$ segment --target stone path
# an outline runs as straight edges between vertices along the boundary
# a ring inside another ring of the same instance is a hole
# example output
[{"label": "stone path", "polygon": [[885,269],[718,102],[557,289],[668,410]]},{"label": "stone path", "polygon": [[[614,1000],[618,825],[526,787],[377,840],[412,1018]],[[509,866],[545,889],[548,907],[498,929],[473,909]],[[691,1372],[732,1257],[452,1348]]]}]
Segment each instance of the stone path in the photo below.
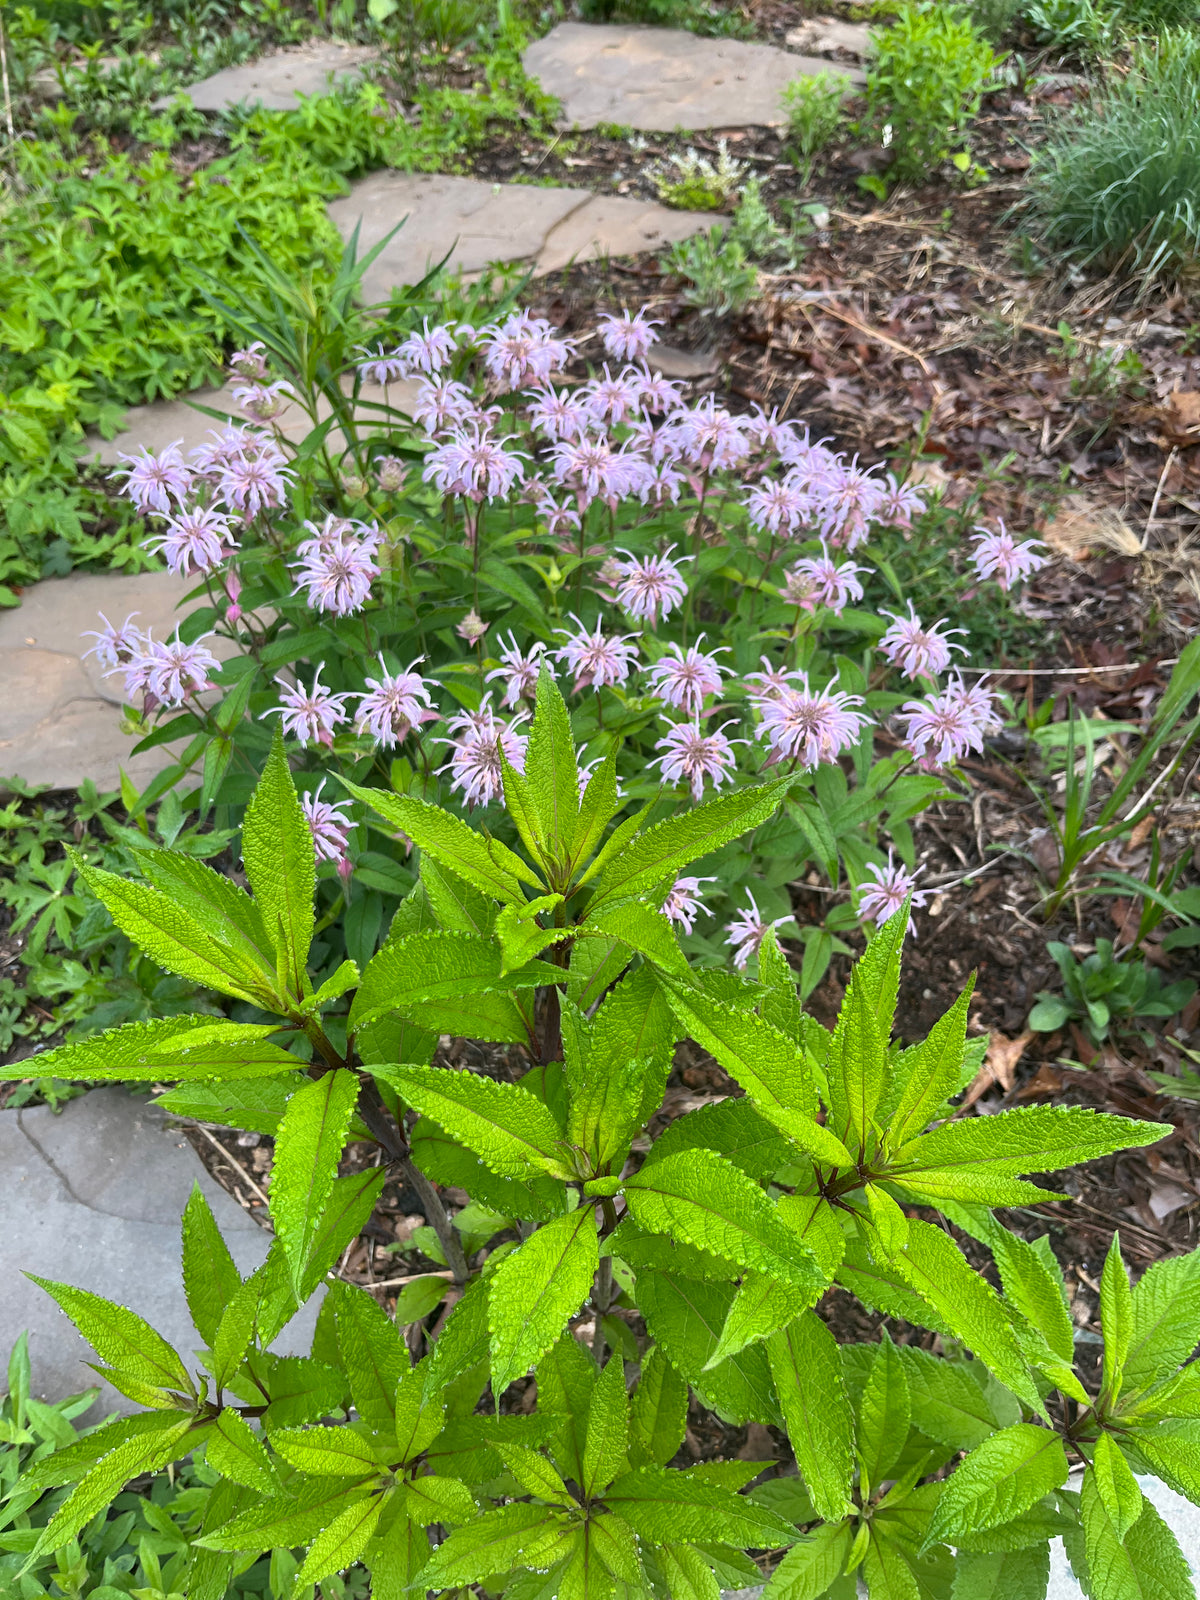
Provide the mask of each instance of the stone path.
[{"label": "stone path", "polygon": [[[198,109],[219,112],[240,104],[271,110],[295,110],[298,96],[327,94],[330,87],[360,78],[365,64],[379,55],[373,47],[351,45],[335,40],[316,40],[271,53],[253,62],[226,69],[182,90]],[[158,104],[169,104],[174,96],[165,96]]]},{"label": "stone path", "polygon": [[573,188],[491,183],[474,178],[380,171],[353,184],[350,195],[329,205],[329,214],[346,239],[358,224],[363,255],[400,222],[404,225],[363,276],[363,292],[368,302],[385,299],[392,285],[416,282],[450,250],[450,267],[466,275],[478,274],[494,261],[527,262],[536,276],[563,269],[574,260],[589,260],[601,255],[620,256],[658,249],[712,225],[711,215],[670,209],[660,204]]},{"label": "stone path", "polygon": [[[606,123],[657,132],[776,125],[784,122],[779,96],[796,77],[831,70],[830,61],[787,52],[769,45],[722,39],[705,39],[677,30],[562,22],[524,52],[525,68],[564,103],[561,126],[591,129]],[[845,67],[848,80],[862,82],[862,73]]]},{"label": "stone path", "polygon": [[103,677],[94,657],[80,658],[93,641],[81,637],[83,631],[103,626],[96,616],[102,608],[115,625],[135,611],[139,627],[153,627],[155,638],[166,638],[175,630],[176,609],[192,585],[163,572],[132,576],[75,574],[34,585],[17,609],[0,611],[0,682],[5,686],[0,711],[0,793],[6,777],[20,777],[25,783],[72,789],[91,777],[102,792],[118,790],[122,767],[141,788],[173,757],[161,748],[130,758],[136,739],[121,730],[122,679]]},{"label": "stone path", "polygon": [[[131,1308],[153,1325],[193,1365],[191,1352],[201,1344],[186,1307],[180,1272],[180,1216],[194,1184],[199,1182],[240,1271],[246,1274],[264,1261],[271,1237],[207,1174],[182,1132],[160,1110],[116,1087],[105,1087],[70,1102],[56,1115],[46,1106],[0,1113],[0,1373],[17,1336],[28,1329],[34,1395],[53,1400],[100,1383],[102,1391],[90,1421],[111,1412],[140,1410],[81,1363],[97,1359],[53,1300],[23,1275],[27,1271],[99,1293]],[[318,1302],[314,1299],[282,1333],[274,1348],[281,1353],[308,1353]]]}]

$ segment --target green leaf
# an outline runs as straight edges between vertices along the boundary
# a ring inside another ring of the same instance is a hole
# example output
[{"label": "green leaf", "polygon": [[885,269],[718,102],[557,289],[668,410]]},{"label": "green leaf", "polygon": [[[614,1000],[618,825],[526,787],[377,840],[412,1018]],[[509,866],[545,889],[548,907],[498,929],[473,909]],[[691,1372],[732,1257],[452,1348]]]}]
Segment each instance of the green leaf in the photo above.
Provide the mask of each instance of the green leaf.
[{"label": "green leaf", "polygon": [[544,1505],[515,1502],[494,1511],[484,1513],[468,1526],[454,1531],[435,1551],[420,1576],[420,1587],[438,1589],[475,1583],[518,1566],[545,1566],[565,1552],[560,1547],[565,1524],[564,1514]]},{"label": "green leaf", "polygon": [[973,976],[952,1008],[942,1016],[919,1045],[903,1053],[899,1061],[907,1076],[888,1130],[890,1144],[897,1149],[919,1134],[940,1112],[946,1100],[958,1090],[964,1053],[970,1000],[975,985]]},{"label": "green leaf", "polygon": [[1187,1563],[1174,1536],[1148,1501],[1144,1501],[1138,1519],[1122,1540],[1101,1495],[1093,1470],[1084,1474],[1080,1503],[1088,1577],[1088,1590],[1091,1600],[1194,1600],[1195,1592]]},{"label": "green leaf", "polygon": [[836,1273],[844,1258],[847,1238],[837,1219],[837,1212],[821,1194],[783,1195],[777,1204],[780,1216],[812,1249],[824,1273],[831,1277]]},{"label": "green leaf", "polygon": [[728,1312],[718,1345],[706,1364],[706,1370],[710,1370],[751,1343],[766,1339],[783,1329],[813,1303],[811,1296],[774,1277],[751,1272],[746,1275]]},{"label": "green leaf", "polygon": [[[244,1282],[240,1284],[225,1306],[212,1341],[211,1364],[217,1396],[235,1377],[253,1339],[261,1316],[270,1314],[270,1302],[275,1296],[275,1261],[269,1257],[267,1261]],[[290,1308],[295,1309],[294,1299],[289,1296]]]},{"label": "green leaf", "polygon": [[585,919],[575,931],[580,938],[596,934],[603,939],[616,939],[663,971],[682,976],[687,973],[687,962],[679,947],[677,934],[669,919],[644,901],[628,899],[605,904],[595,909],[589,906]]},{"label": "green leaf", "polygon": [[462,1069],[399,1066],[376,1071],[411,1105],[476,1154],[490,1170],[503,1177],[527,1179],[538,1172],[562,1179],[573,1176],[563,1137],[548,1107],[528,1090]]},{"label": "green leaf", "polygon": [[1103,1391],[1112,1402],[1120,1394],[1124,1365],[1128,1355],[1132,1336],[1132,1293],[1127,1272],[1121,1256],[1119,1233],[1114,1233],[1102,1273],[1100,1295],[1101,1327],[1104,1341],[1102,1379]]},{"label": "green leaf", "polygon": [[863,1187],[863,1196],[867,1204],[868,1215],[873,1232],[873,1253],[889,1260],[907,1248],[909,1236],[908,1218],[899,1204],[878,1184],[868,1182]]},{"label": "green leaf", "polygon": [[1134,1393],[1173,1371],[1191,1356],[1200,1340],[1200,1249],[1153,1264],[1142,1276],[1132,1296],[1132,1323],[1128,1351],[1124,1365],[1124,1385],[1126,1393]]},{"label": "green leaf", "polygon": [[1020,1423],[995,1434],[970,1453],[945,1484],[930,1525],[926,1543],[944,1542],[953,1544],[958,1535],[994,1528],[1024,1513],[1046,1495],[1066,1482],[1069,1470],[1063,1446],[1056,1432],[1027,1423]]},{"label": "green leaf", "polygon": [[155,1103],[175,1115],[274,1136],[291,1095],[303,1080],[298,1072],[272,1077],[256,1077],[216,1083],[184,1083],[157,1098]]},{"label": "green leaf", "polygon": [[356,1030],[373,1020],[395,1011],[436,1032],[449,1031],[461,1036],[505,1042],[529,1042],[529,1025],[515,998],[516,992],[555,982],[563,976],[560,970],[536,960],[510,973],[502,974],[502,951],[498,940],[456,931],[437,930],[411,934],[385,944],[368,963],[350,1010],[350,1027]]},{"label": "green leaf", "polygon": [[904,1450],[908,1437],[912,1414],[909,1386],[903,1362],[885,1329],[875,1354],[859,1406],[858,1419],[858,1448],[863,1474],[873,1489],[891,1475]]},{"label": "green leaf", "polygon": [[[615,743],[607,755],[593,771],[589,778],[581,799],[576,834],[571,854],[571,868],[573,873],[588,860],[597,846],[606,828],[621,806],[617,782],[617,747]],[[640,826],[640,815],[634,820]]]},{"label": "green leaf", "polygon": [[464,822],[436,806],[412,797],[390,794],[378,789],[360,787],[342,778],[343,786],[356,798],[410,838],[423,851],[477,889],[504,904],[520,904],[525,898],[520,884],[542,885],[519,858],[499,841],[476,832]]},{"label": "green leaf", "polygon": [[[31,1458],[21,1471],[21,1493],[40,1495],[44,1490],[78,1482],[98,1462],[117,1446],[132,1438],[148,1433],[161,1434],[173,1419],[167,1413],[157,1410],[124,1417],[114,1417],[89,1433],[37,1460]],[[174,1420],[191,1414],[174,1412]]]},{"label": "green leaf", "polygon": [[347,1509],[363,1501],[368,1493],[367,1486],[357,1483],[347,1484],[345,1477],[323,1477],[300,1482],[294,1494],[275,1495],[261,1500],[217,1529],[194,1540],[204,1549],[252,1552],[307,1544]]},{"label": "green leaf", "polygon": [[360,1233],[371,1215],[387,1177],[387,1167],[364,1168],[355,1173],[335,1179],[314,1233],[300,1282],[298,1299],[302,1301],[309,1297],[352,1240]]},{"label": "green leaf", "polygon": [[681,1446],[686,1432],[688,1399],[688,1383],[675,1369],[658,1346],[652,1346],[642,1360],[641,1375],[630,1404],[629,1429],[629,1453],[632,1466],[651,1465],[665,1466]]},{"label": "green leaf", "polygon": [[[877,1142],[876,1113],[886,1084],[888,1040],[859,963],[854,972],[837,1021],[826,1066],[832,1122],[849,1150],[871,1151]],[[885,937],[883,930],[872,942],[872,947]]]},{"label": "green leaf", "polygon": [[909,1220],[910,1235],[907,1250],[890,1265],[937,1314],[939,1319],[989,1367],[991,1371],[1033,1410],[1041,1412],[1042,1402],[1031,1380],[1000,1299],[968,1262],[952,1239],[939,1228],[914,1218]]},{"label": "green leaf", "polygon": [[952,1600],[1041,1600],[1045,1600],[1050,1574],[1049,1547],[1044,1543],[1031,1549],[983,1554],[957,1553]]},{"label": "green leaf", "polygon": [[572,937],[572,930],[566,927],[546,927],[536,920],[562,903],[562,895],[544,895],[521,906],[503,906],[495,919],[495,936],[499,940],[502,952],[501,977],[519,969],[550,946]]},{"label": "green leaf", "polygon": [[278,1129],[270,1195],[272,1220],[290,1268],[292,1284],[298,1299],[304,1298],[301,1288],[326,1207],[332,1193],[338,1165],[358,1095],[358,1081],[353,1073],[339,1068],[295,1091]]},{"label": "green leaf", "polygon": [[994,1234],[989,1234],[988,1242],[997,1264],[1006,1298],[1046,1340],[1054,1354],[1068,1364],[1074,1360],[1074,1328],[1058,1277],[1044,1261],[1036,1248],[997,1224]]},{"label": "green leaf", "polygon": [[713,800],[649,828],[630,841],[600,872],[591,904],[593,913],[601,901],[619,898],[626,899],[675,877],[691,862],[705,856],[766,820],[778,807],[793,780],[789,775],[758,786],[750,786]]},{"label": "green leaf", "polygon": [[426,1526],[436,1522],[443,1522],[451,1525],[470,1521],[479,1513],[474,1498],[464,1484],[454,1479],[428,1474],[424,1474],[411,1480],[408,1487],[408,1508],[410,1515]]},{"label": "green leaf", "polygon": [[287,984],[296,1003],[308,992],[307,957],[314,930],[315,856],[312,836],[303,807],[299,800],[284,751],[282,731],[276,726],[269,758],[245,811],[242,830],[242,852],[247,877],[268,935],[277,941]]},{"label": "green leaf", "polygon": [[550,1461],[536,1451],[514,1444],[498,1442],[495,1448],[507,1468],[525,1493],[562,1509],[572,1508],[574,1501],[561,1476]]},{"label": "green leaf", "polygon": [[816,1122],[817,1094],[811,1068],[803,1049],[762,1019],[705,996],[701,991],[667,981],[663,984],[669,1003],[690,1036],[711,1053],[748,1094],[761,1114],[815,1160],[838,1166],[854,1166],[854,1161],[846,1147],[828,1130]]},{"label": "green leaf", "polygon": [[648,1163],[685,1150],[702,1148],[721,1154],[753,1179],[769,1178],[793,1159],[791,1147],[776,1127],[760,1115],[750,1097],[720,1100],[687,1113],[671,1122],[655,1142],[646,1158]]},{"label": "green leaf", "polygon": [[587,1498],[597,1497],[627,1465],[626,1459],[629,1436],[629,1407],[624,1378],[624,1364],[619,1354],[613,1354],[593,1388],[588,1415],[584,1454],[582,1487]]},{"label": "green leaf", "polygon": [[196,1182],[182,1215],[182,1274],[188,1307],[196,1327],[206,1344],[211,1344],[226,1306],[241,1284],[240,1274],[221,1235],[204,1194]]},{"label": "green leaf", "polygon": [[763,1592],[763,1600],[820,1600],[845,1570],[852,1540],[851,1530],[844,1522],[827,1523],[793,1545],[776,1568]]},{"label": "green leaf", "polygon": [[[303,1064],[287,1051],[265,1041],[263,1036],[277,1030],[277,1025],[227,1023],[207,1015],[192,1015],[128,1024],[49,1051],[38,1057],[39,1072],[73,1081],[157,1081],[174,1078],[237,1079],[296,1069]],[[20,1077],[16,1065],[0,1068],[0,1079]]]},{"label": "green leaf", "polygon": [[395,1399],[397,1386],[410,1370],[408,1349],[394,1322],[366,1290],[344,1283],[331,1284],[328,1294],[333,1303],[338,1350],[353,1402],[360,1417],[375,1431],[391,1434],[396,1426]]},{"label": "green leaf", "polygon": [[333,1573],[351,1567],[362,1554],[375,1531],[387,1499],[386,1495],[362,1501],[348,1507],[323,1528],[313,1541],[295,1577],[296,1588],[316,1583]]},{"label": "green leaf", "polygon": [[402,1511],[396,1515],[385,1518],[367,1547],[364,1560],[370,1574],[372,1600],[407,1600],[412,1586],[431,1555],[429,1540],[420,1524]]},{"label": "green leaf", "polygon": [[[458,931],[487,936],[493,932],[497,915],[495,902],[452,872],[437,865],[433,858],[427,855],[420,862],[420,883],[433,914],[432,925],[451,931]],[[389,943],[404,934],[431,930],[415,918],[411,926],[404,922],[389,931]]]},{"label": "green leaf", "polygon": [[694,1150],[657,1161],[625,1181],[624,1196],[636,1223],[650,1231],[663,1233],[733,1261],[746,1268],[777,1276],[816,1299],[828,1283],[809,1247],[783,1223],[771,1201],[755,1183],[733,1165],[710,1151]]},{"label": "green leaf", "polygon": [[561,864],[564,874],[569,868],[579,828],[580,810],[579,778],[570,716],[551,669],[543,661],[537,685],[534,717],[525,754],[524,774],[538,821],[538,836],[548,860]]},{"label": "green leaf", "polygon": [[1139,1518],[1144,1498],[1135,1476],[1118,1445],[1109,1433],[1101,1433],[1096,1442],[1092,1464],[1097,1490],[1119,1537],[1121,1541]]},{"label": "green leaf", "polygon": [[280,1428],[273,1430],[270,1436],[272,1447],[283,1459],[307,1474],[317,1477],[348,1477],[359,1478],[376,1475],[380,1470],[371,1442],[349,1426],[318,1426],[309,1428]]},{"label": "green leaf", "polygon": [[153,1328],[134,1312],[88,1291],[26,1273],[27,1277],[51,1296],[101,1358],[115,1368],[155,1388],[178,1391],[189,1397],[195,1396],[195,1389],[180,1356]]},{"label": "green leaf", "polygon": [[168,895],[143,884],[77,861],[79,874],[93,894],[104,904],[117,927],[148,957],[162,967],[195,983],[273,1011],[281,1008],[280,998],[257,964],[214,939]]},{"label": "green leaf", "polygon": [[[127,1482],[141,1473],[154,1471],[186,1454],[204,1438],[206,1430],[196,1428],[194,1416],[175,1412],[156,1413],[160,1425],[127,1438],[105,1454],[82,1479],[41,1531],[31,1554],[31,1559],[64,1548],[96,1514],[106,1510]],[[184,1443],[191,1434],[192,1442]]]},{"label": "green leaf", "polygon": [[442,1430],[445,1413],[443,1392],[428,1382],[428,1373],[422,1365],[405,1371],[397,1385],[394,1399],[395,1437],[402,1461],[410,1462],[427,1450]]},{"label": "green leaf", "polygon": [[438,1124],[427,1118],[419,1118],[411,1130],[410,1139],[413,1160],[422,1172],[435,1183],[459,1187],[500,1216],[532,1221],[548,1221],[565,1210],[566,1191],[561,1181],[539,1176],[512,1179],[495,1174],[474,1154],[452,1138]]},{"label": "green leaf", "polygon": [[[561,1020],[565,1075],[568,1087],[567,1140],[588,1156],[591,1171],[601,1171],[626,1152],[633,1134],[641,1127],[645,1082],[654,1064],[647,1060],[619,1055],[615,1060],[597,1039],[593,1028],[568,998],[561,1002]],[[664,1050],[656,1078],[664,1084],[670,1063]]]},{"label": "green leaf", "polygon": [[707,1362],[717,1344],[736,1291],[732,1284],[701,1282],[677,1272],[661,1269],[639,1274],[636,1286],[636,1299],[652,1338],[661,1345],[673,1366],[690,1382],[705,1402],[738,1422],[753,1421],[778,1425],[781,1419],[771,1380],[765,1349],[761,1344],[752,1345],[707,1372]]},{"label": "green leaf", "polygon": [[930,1438],[954,1450],[970,1450],[990,1436],[1001,1423],[985,1394],[983,1369],[980,1363],[959,1364],[948,1362],[912,1345],[897,1349],[904,1366],[910,1394],[912,1424]]},{"label": "green leaf", "polygon": [[622,1476],[611,1485],[604,1497],[605,1504],[631,1526],[642,1541],[669,1542],[716,1541],[771,1549],[793,1542],[796,1531],[779,1516],[751,1500],[684,1473],[660,1467],[642,1467]]},{"label": "green leaf", "polygon": [[1190,1419],[1167,1419],[1131,1431],[1128,1437],[1158,1476],[1177,1492],[1196,1503],[1200,1503],[1200,1420]]},{"label": "green leaf", "polygon": [[497,1399],[507,1386],[534,1366],[552,1346],[591,1290],[598,1264],[598,1248],[594,1211],[586,1205],[575,1212],[544,1225],[499,1264],[491,1275],[488,1314],[493,1391]]},{"label": "green leaf", "polygon": [[277,964],[274,941],[268,934],[260,905],[238,885],[194,856],[173,850],[132,848],[130,852],[146,880],[169,897],[181,911],[191,916],[215,942],[236,952],[273,984],[276,976]]},{"label": "green leaf", "polygon": [[990,1116],[946,1123],[933,1132],[910,1141],[896,1152],[891,1169],[898,1175],[951,1168],[1002,1176],[1060,1169],[1128,1148],[1156,1143],[1170,1131],[1170,1125],[1136,1121],[1073,1106],[1031,1106]]},{"label": "green leaf", "polygon": [[260,1494],[279,1493],[279,1482],[265,1447],[241,1415],[234,1409],[227,1407],[221,1411],[206,1447],[206,1461],[216,1471],[235,1482]]},{"label": "green leaf", "polygon": [[796,1459],[814,1507],[826,1522],[837,1522],[849,1514],[853,1459],[854,1423],[843,1379],[841,1354],[834,1336],[813,1311],[806,1311],[784,1330],[766,1341],[770,1366]]},{"label": "green leaf", "polygon": [[720,1588],[711,1569],[695,1547],[683,1544],[675,1545],[659,1545],[655,1551],[655,1558],[661,1570],[672,1600],[720,1600]]}]

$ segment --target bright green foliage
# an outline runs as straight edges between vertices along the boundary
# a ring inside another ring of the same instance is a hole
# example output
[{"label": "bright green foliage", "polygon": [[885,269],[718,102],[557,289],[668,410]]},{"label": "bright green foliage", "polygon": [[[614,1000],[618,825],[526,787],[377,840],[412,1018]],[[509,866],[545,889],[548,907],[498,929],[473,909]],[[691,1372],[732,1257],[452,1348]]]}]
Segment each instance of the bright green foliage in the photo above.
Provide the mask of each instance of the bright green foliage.
[{"label": "bright green foliage", "polygon": [[[746,1549],[777,1553],[771,1600],[850,1600],[860,1574],[874,1600],[974,1600],[999,1584],[1008,1600],[1042,1600],[1048,1540],[1063,1533],[1105,1597],[1176,1596],[1182,1558],[1135,1483],[1146,1469],[1200,1501],[1200,1388],[1188,1363],[1200,1338],[1200,1253],[1159,1264],[1132,1287],[1115,1242],[1102,1281],[1103,1379],[1097,1395],[1077,1372],[1061,1277],[1046,1245],[1011,1235],[990,1212],[1028,1189],[1017,1177],[1153,1141],[1164,1128],[1065,1107],[956,1118],[952,1101],[974,1070],[961,999],[922,1044],[892,1043],[906,911],[879,930],[856,968],[832,1035],[802,1012],[795,979],[774,939],[764,942],[758,983],[689,968],[658,905],[664,882],[779,808],[791,779],[736,792],[650,828],[644,815],[612,827],[620,803],[602,767],[582,795],[558,687],[543,672],[525,774],[507,774],[525,854],[405,796],[355,792],[417,842],[419,879],[377,955],[362,967],[347,959],[315,993],[306,962],[315,934],[299,803],[278,742],[245,818],[246,893],[172,852],[141,853],[144,881],[94,871],[94,889],[145,948],[272,1018],[263,1024],[197,1017],[133,1024],[46,1056],[47,1073],[178,1082],[168,1101],[275,1135],[270,1207],[276,1236],[264,1264],[243,1281],[198,1190],[183,1213],[183,1283],[204,1348],[185,1357],[132,1311],[68,1285],[44,1284],[107,1364],[99,1370],[143,1411],[19,1461],[7,1480],[12,1534],[0,1529],[0,1578],[38,1572],[96,1526],[133,1477],[194,1456],[205,1474],[169,1593],[218,1600],[236,1574],[263,1560],[295,1596],[349,1568],[385,1599],[479,1584],[522,1600],[708,1600],[755,1577]],[[338,1280],[337,1263],[366,1224],[389,1171],[416,1185],[427,1217],[419,1248],[446,1268],[413,1275],[391,1316],[369,1291]],[[676,1467],[692,1403],[785,1430],[797,1471],[759,1482],[761,1462],[708,1461]],[[716,1056],[746,1093],[679,1117],[656,1142],[646,1132],[661,1107],[675,1045],[687,1035]],[[903,1342],[839,1346],[821,1310],[833,1284],[942,1337],[945,1357]],[[495,1076],[434,1061],[442,1028],[513,1045]],[[17,1358],[0,1443],[24,1452],[39,1415]],[[321,1282],[327,1286],[309,1355],[275,1356],[269,1346]],[[992,1249],[1001,1291],[971,1266],[950,1227]],[[381,1162],[340,1171],[348,1140],[375,1141]],[[450,1216],[436,1185],[467,1189],[471,1202]],[[1066,1487],[1070,1453],[1087,1465],[1080,1501]],[[909,1212],[914,1200],[943,1213],[944,1227]]]},{"label": "bright green foliage", "polygon": [[921,0],[900,0],[889,25],[875,29],[867,71],[868,115],[876,127],[891,127],[890,149],[895,152],[890,174],[901,181],[925,179],[930,168],[946,158],[978,112],[984,87],[999,60],[964,8]]}]

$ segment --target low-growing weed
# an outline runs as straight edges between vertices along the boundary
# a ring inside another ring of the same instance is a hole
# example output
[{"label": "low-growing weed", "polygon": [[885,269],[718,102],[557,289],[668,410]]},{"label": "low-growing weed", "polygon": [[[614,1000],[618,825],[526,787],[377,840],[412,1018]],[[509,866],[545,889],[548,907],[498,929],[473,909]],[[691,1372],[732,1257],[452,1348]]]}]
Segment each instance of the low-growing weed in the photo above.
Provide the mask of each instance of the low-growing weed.
[{"label": "low-growing weed", "polygon": [[927,0],[902,0],[890,25],[873,31],[874,51],[867,64],[867,122],[881,134],[894,157],[888,174],[898,180],[920,182],[959,145],[965,147],[965,131],[978,112],[983,92],[999,59],[966,11],[955,5],[932,4]]},{"label": "low-growing weed", "polygon": [[847,88],[845,75],[831,71],[822,71],[815,74],[798,76],[783,92],[782,104],[788,118],[788,140],[805,184],[810,181],[816,156],[834,141],[844,121],[843,104]]},{"label": "low-growing weed", "polygon": [[757,268],[750,262],[745,246],[732,237],[732,229],[717,224],[706,233],[700,233],[673,245],[662,259],[667,270],[684,279],[687,285],[682,292],[682,299],[706,315],[721,317],[738,314],[745,309],[753,297],[757,282]]},{"label": "low-growing weed", "polygon": [[1170,30],[1135,46],[1128,74],[1105,77],[1085,105],[1067,114],[1036,153],[1030,177],[1030,215],[1034,232],[1049,245],[1090,264],[1141,277],[1146,288],[1158,278],[1172,278],[1195,261],[1200,247],[1200,123],[1195,112],[1200,99],[1200,35],[1184,30]]},{"label": "low-growing weed", "polygon": [[1062,995],[1041,991],[1029,1018],[1029,1026],[1037,1032],[1055,1032],[1074,1019],[1082,1023],[1095,1044],[1104,1042],[1112,1028],[1136,1027],[1139,1019],[1168,1018],[1179,1012],[1197,990],[1191,980],[1165,981],[1157,967],[1141,959],[1123,960],[1115,955],[1112,940],[1099,938],[1095,950],[1080,961],[1070,946],[1057,941],[1048,943],[1047,950],[1059,968],[1063,984]]},{"label": "low-growing weed", "polygon": [[718,140],[718,154],[715,163],[694,149],[671,155],[665,162],[651,165],[648,174],[660,198],[665,204],[684,210],[720,210],[728,204],[744,181],[747,165],[730,156],[726,140]]}]

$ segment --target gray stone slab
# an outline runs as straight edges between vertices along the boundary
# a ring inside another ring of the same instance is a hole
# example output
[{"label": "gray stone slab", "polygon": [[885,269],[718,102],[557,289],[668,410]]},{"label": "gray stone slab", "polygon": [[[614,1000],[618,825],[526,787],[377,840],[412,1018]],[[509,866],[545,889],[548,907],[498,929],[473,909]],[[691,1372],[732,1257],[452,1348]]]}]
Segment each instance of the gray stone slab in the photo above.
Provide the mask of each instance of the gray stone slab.
[{"label": "gray stone slab", "polygon": [[[779,103],[784,88],[797,77],[830,70],[829,60],[796,54],[763,44],[721,39],[705,39],[681,30],[562,22],[525,51],[525,68],[564,104],[564,127],[594,128],[604,123],[662,132],[781,124],[785,119]],[[845,68],[853,82],[863,81],[857,69]]]},{"label": "gray stone slab", "polygon": [[786,33],[785,42],[790,49],[811,55],[837,58],[844,55],[863,61],[871,52],[871,28],[867,23],[849,22],[838,18],[816,17],[809,18]]},{"label": "gray stone slab", "polygon": [[84,779],[92,778],[103,792],[118,789],[122,767],[137,786],[143,786],[173,758],[167,746],[131,758],[136,738],[121,731],[122,680],[103,677],[94,657],[81,659],[93,641],[81,635],[102,626],[100,611],[116,625],[135,612],[137,625],[163,640],[173,632],[184,596],[192,586],[166,572],[133,575],[76,573],[37,584],[25,592],[21,607],[0,613],[0,679],[5,691],[0,701],[0,791],[5,777],[62,789],[77,788]]},{"label": "gray stone slab", "polygon": [[379,54],[373,47],[349,45],[335,40],[316,40],[265,55],[253,62],[225,69],[182,90],[198,109],[221,112],[242,103],[270,110],[294,110],[299,96],[328,94],[332,86],[361,77],[364,64]]},{"label": "gray stone slab", "polygon": [[363,252],[380,242],[401,220],[404,224],[364,275],[364,293],[369,300],[384,300],[392,287],[415,282],[450,250],[449,266],[467,276],[477,274],[494,262],[529,262],[536,275],[558,270],[573,261],[654,250],[712,224],[708,214],[675,211],[655,203],[618,196],[599,196],[586,189],[493,183],[459,176],[378,172],[352,185],[351,194],[328,207],[332,218],[345,238],[359,225]]},{"label": "gray stone slab", "polygon": [[[0,1372],[19,1333],[28,1330],[34,1395],[53,1401],[100,1383],[102,1391],[93,1415],[140,1410],[82,1364],[96,1357],[53,1300],[23,1275],[28,1272],[87,1289],[130,1307],[154,1326],[193,1365],[192,1352],[201,1345],[187,1309],[180,1269],[180,1216],[195,1182],[204,1191],[240,1272],[246,1274],[264,1261],[271,1238],[205,1171],[181,1130],[159,1109],[117,1087],[105,1087],[68,1103],[57,1115],[45,1107],[0,1112]],[[318,1302],[314,1299],[287,1326],[273,1348],[282,1353],[308,1353]]]}]

